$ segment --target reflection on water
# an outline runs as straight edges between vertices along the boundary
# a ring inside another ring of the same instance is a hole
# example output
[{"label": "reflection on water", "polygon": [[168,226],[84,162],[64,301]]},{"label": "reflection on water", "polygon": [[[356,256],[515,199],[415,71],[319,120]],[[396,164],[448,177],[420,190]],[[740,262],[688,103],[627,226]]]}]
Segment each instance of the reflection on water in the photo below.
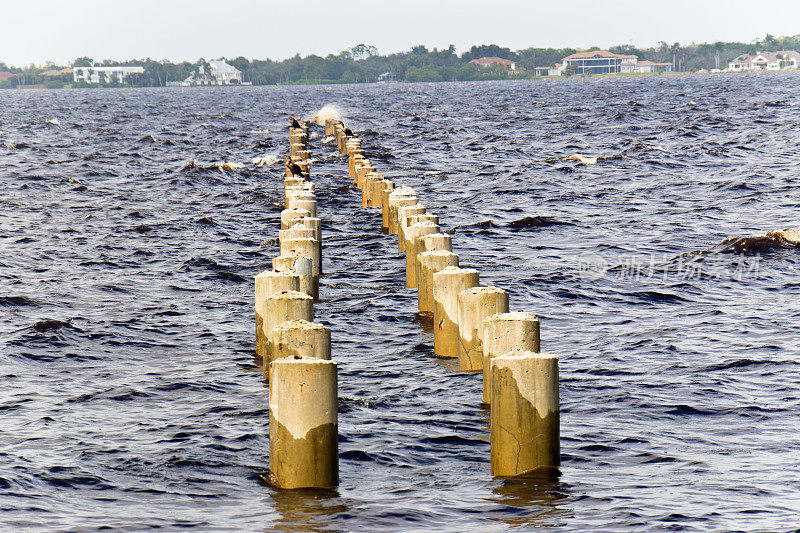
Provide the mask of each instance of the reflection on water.
[{"label": "reflection on water", "polygon": [[564,525],[567,519],[573,516],[573,512],[568,502],[567,486],[559,481],[559,474],[556,470],[526,475],[525,477],[500,479],[500,484],[492,489],[494,497],[489,500],[502,505],[504,512],[502,516],[492,516],[493,520],[499,521],[514,527],[556,527]]},{"label": "reflection on water", "polygon": [[273,508],[278,514],[278,518],[265,527],[265,531],[279,530],[283,531],[326,532],[347,531],[345,519],[349,517],[349,508],[344,499],[339,497],[337,490],[319,489],[305,489],[285,490],[271,489],[270,496],[274,504]]}]

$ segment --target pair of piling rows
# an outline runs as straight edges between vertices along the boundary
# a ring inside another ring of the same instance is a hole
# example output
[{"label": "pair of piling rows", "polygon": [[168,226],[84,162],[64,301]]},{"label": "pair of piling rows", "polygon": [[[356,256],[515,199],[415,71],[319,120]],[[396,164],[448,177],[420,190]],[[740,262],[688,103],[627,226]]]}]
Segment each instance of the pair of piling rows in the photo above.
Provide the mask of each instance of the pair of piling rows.
[{"label": "pair of piling rows", "polygon": [[279,488],[332,487],[338,484],[338,396],[337,365],[331,360],[330,329],[314,321],[314,304],[319,294],[319,279],[322,269],[322,235],[321,220],[317,215],[317,203],[314,184],[310,179],[310,153],[308,149],[308,126],[290,128],[290,142],[284,181],[285,209],[281,212],[279,236],[279,255],[272,260],[272,270],[259,273],[255,279],[256,359],[261,363],[269,388],[270,483]]},{"label": "pair of piling rows", "polygon": [[519,476],[537,471],[558,469],[560,461],[559,433],[558,358],[553,355],[540,353],[540,331],[538,318],[530,312],[509,312],[509,293],[494,286],[479,286],[479,271],[459,266],[459,256],[452,251],[452,235],[441,232],[438,216],[428,212],[413,188],[399,186],[379,173],[366,156],[360,140],[340,120],[326,120],[325,135],[334,137],[340,152],[348,157],[349,174],[362,194],[362,207],[381,209],[383,230],[398,237],[399,252],[405,252],[406,288],[417,289],[419,315],[433,324],[435,354],[442,357],[458,357],[460,370],[483,373],[483,403],[490,405],[491,473],[497,476]]}]

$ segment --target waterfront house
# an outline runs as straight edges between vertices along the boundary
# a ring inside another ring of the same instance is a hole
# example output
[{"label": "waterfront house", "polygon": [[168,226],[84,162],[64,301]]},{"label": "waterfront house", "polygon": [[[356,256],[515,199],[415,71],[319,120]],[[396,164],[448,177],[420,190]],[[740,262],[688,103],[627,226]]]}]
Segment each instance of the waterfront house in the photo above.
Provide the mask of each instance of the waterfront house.
[{"label": "waterfront house", "polygon": [[515,62],[505,59],[497,57],[482,57],[477,59],[471,60],[469,63],[477,65],[485,68],[494,65],[498,65],[502,66],[506,70],[516,71],[516,67]]},{"label": "waterfront house", "polygon": [[144,73],[144,68],[140,66],[92,66],[88,67],[73,67],[73,78],[74,82],[84,82],[92,84],[109,83],[115,76],[119,83],[124,83],[127,76],[131,74],[140,74]]},{"label": "waterfront house", "polygon": [[556,64],[554,68],[549,71],[549,75],[557,75],[576,74],[583,75],[629,73],[644,73],[667,72],[671,71],[671,63],[657,63],[645,60],[639,60],[636,55],[622,55],[603,50],[581,52],[573,54],[564,58],[562,63]]},{"label": "waterfront house", "polygon": [[0,82],[3,81],[7,80],[16,76],[14,73],[6,71],[0,71]]},{"label": "waterfront house", "polygon": [[760,52],[753,55],[746,54],[739,56],[728,64],[728,71],[746,71],[769,70],[776,70],[797,69],[800,65],[800,53],[793,51],[780,51],[776,52]]},{"label": "waterfront house", "polygon": [[217,85],[242,84],[242,72],[224,61],[220,60],[209,61],[209,66],[210,74],[214,79]]}]

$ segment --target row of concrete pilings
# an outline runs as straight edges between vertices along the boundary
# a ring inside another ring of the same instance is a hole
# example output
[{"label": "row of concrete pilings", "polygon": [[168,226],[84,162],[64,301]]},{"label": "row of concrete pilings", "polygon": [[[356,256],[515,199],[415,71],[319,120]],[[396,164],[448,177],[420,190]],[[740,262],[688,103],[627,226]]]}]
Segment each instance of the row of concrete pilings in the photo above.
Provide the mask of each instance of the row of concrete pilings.
[{"label": "row of concrete pilings", "polygon": [[[556,471],[560,461],[559,428],[558,358],[553,355],[540,353],[539,319],[531,312],[509,312],[509,292],[497,287],[479,285],[479,271],[459,265],[459,256],[453,252],[452,236],[440,231],[438,216],[428,212],[413,189],[397,185],[377,171],[366,156],[359,137],[353,136],[340,120],[326,120],[325,135],[335,139],[339,151],[348,158],[348,175],[362,192],[362,207],[381,209],[383,230],[398,237],[399,252],[405,253],[406,287],[417,290],[419,316],[433,320],[435,356],[458,358],[461,371],[483,373],[483,403],[490,406],[491,474],[504,477]],[[313,303],[317,296],[322,263],[321,228],[313,182],[309,178],[308,125],[290,129],[290,152],[284,179],[285,207],[281,214],[280,255],[273,259],[273,270],[260,273],[255,279],[256,349],[269,385],[270,482],[278,488],[334,487],[338,482],[337,365],[331,360],[330,329],[313,321]]]}]

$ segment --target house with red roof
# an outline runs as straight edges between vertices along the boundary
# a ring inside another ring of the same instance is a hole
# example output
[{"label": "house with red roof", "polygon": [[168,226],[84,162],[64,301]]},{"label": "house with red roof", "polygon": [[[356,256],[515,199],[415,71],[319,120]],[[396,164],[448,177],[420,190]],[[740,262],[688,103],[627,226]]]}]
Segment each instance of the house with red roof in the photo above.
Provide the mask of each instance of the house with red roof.
[{"label": "house with red roof", "polygon": [[514,61],[508,60],[503,58],[495,57],[483,57],[477,59],[471,60],[469,63],[477,65],[485,68],[494,65],[501,65],[504,69],[514,71],[516,70],[516,65]]}]

